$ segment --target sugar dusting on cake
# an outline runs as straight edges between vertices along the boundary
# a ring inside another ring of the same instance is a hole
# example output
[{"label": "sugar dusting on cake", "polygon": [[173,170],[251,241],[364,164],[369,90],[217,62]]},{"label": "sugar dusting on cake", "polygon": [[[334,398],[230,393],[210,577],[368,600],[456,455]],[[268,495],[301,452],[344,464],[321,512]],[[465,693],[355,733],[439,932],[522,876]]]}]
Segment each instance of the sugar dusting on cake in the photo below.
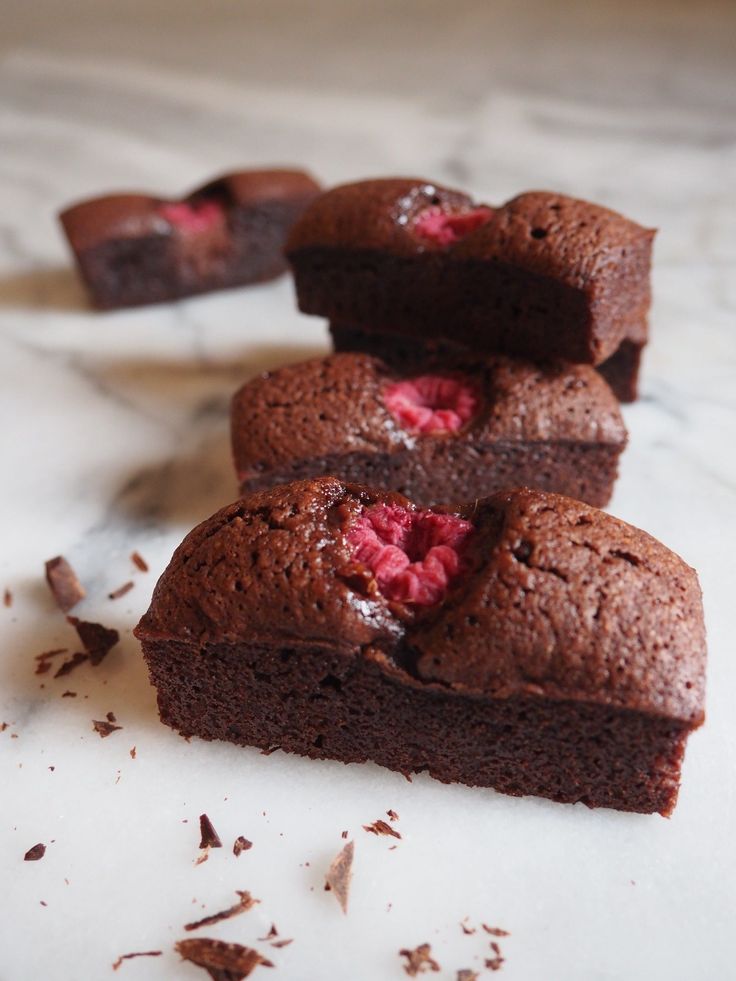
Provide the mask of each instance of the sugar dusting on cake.
[{"label": "sugar dusting on cake", "polygon": [[461,240],[487,222],[492,214],[492,209],[485,207],[481,207],[459,212],[446,212],[439,206],[433,206],[421,212],[414,221],[413,228],[415,234],[441,246],[451,245]]},{"label": "sugar dusting on cake", "polygon": [[413,379],[398,381],[387,386],[383,392],[384,401],[390,413],[407,431],[425,434],[452,433],[458,431],[477,414],[479,399],[475,386],[465,379],[436,375],[424,375]]},{"label": "sugar dusting on cake", "polygon": [[464,550],[473,531],[471,523],[454,515],[412,510],[393,504],[378,504],[366,509],[355,522],[347,537],[355,560],[367,566],[375,578],[379,591],[389,600],[420,606],[431,606],[441,601],[452,583],[462,571]]}]

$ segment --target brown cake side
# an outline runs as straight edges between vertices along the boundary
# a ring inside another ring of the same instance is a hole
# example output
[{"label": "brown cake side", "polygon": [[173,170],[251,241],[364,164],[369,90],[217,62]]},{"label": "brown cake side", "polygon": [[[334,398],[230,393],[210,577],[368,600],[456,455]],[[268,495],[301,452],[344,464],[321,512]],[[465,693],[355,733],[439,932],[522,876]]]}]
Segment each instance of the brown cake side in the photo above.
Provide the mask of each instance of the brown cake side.
[{"label": "brown cake side", "polygon": [[675,805],[686,736],[703,721],[705,646],[700,592],[695,571],[653,538],[596,509],[557,495],[528,490],[499,494],[467,506],[422,511],[400,496],[321,477],[252,494],[197,527],[180,546],[155,589],[151,607],[136,629],[158,694],[161,718],[181,733],[350,762],[372,760],[403,772],[426,770],[439,780],[485,786],[516,795],[536,794],[560,801],[668,814]]},{"label": "brown cake side", "polygon": [[272,279],[286,270],[283,247],[288,230],[321,188],[310,176],[300,171],[274,170],[238,172],[216,179],[180,200],[166,200],[139,194],[116,194],[85,201],[65,209],[60,215],[61,224],[76,259],[80,274],[96,307],[105,309],[164,301],[198,293]]},{"label": "brown cake side", "polygon": [[243,493],[296,479],[330,474],[346,480],[398,491],[422,506],[448,499],[472,500],[506,488],[524,485],[563,493],[602,507],[611,497],[620,453],[626,445],[626,432],[616,399],[591,366],[539,365],[493,355],[481,361],[455,358],[402,377],[375,358],[360,354],[339,354],[277,369],[248,382],[234,396],[231,409],[231,431],[234,462]]},{"label": "brown cake side", "polygon": [[[562,359],[576,363],[602,364],[628,340],[640,347],[646,342],[652,238],[655,233],[607,209],[551,192],[528,192],[497,208],[474,204],[467,196],[418,179],[393,179],[362,182],[335,188],[316,199],[293,228],[285,248],[293,269],[300,309],[371,333],[403,336],[419,344],[445,338],[479,352],[499,352],[536,360]],[[636,377],[630,374],[621,391],[635,391]]]}]

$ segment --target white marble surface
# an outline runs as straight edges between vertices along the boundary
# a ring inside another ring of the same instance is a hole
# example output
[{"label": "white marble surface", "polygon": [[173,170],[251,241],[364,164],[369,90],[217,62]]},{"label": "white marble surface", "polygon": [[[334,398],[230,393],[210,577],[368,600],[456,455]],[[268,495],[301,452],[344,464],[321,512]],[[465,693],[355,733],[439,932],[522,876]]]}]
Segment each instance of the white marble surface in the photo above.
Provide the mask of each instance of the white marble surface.
[{"label": "white marble surface", "polygon": [[[0,609],[0,772],[0,981],[201,978],[204,973],[180,963],[172,949],[186,921],[230,905],[238,888],[262,899],[255,910],[205,932],[255,946],[273,921],[293,945],[270,952],[280,981],[400,979],[399,948],[430,941],[446,980],[490,955],[486,935],[463,936],[458,924],[464,916],[507,928],[501,977],[513,981],[677,981],[734,977],[736,879],[733,613],[736,518],[736,287],[736,146],[734,8],[730,4],[380,3],[375,4],[82,2],[71,5],[47,1],[6,7],[0,41],[0,376],[2,487],[0,587],[12,589],[14,606]],[[403,778],[371,766],[347,767],[182,740],[160,725],[137,644],[129,634],[171,552],[188,528],[236,495],[227,447],[226,404],[236,384],[254,372],[326,348],[324,328],[296,314],[289,281],[155,308],[99,316],[87,308],[55,223],[54,212],[69,199],[126,186],[174,192],[231,165],[303,163],[329,182],[376,174],[417,173],[466,186],[493,201],[530,187],[552,187],[609,204],[661,230],[657,241],[652,345],[646,356],[643,399],[625,412],[632,436],[611,510],[658,536],[700,570],[711,642],[707,724],[689,743],[679,806],[671,820],[588,810]],[[75,642],[43,584],[43,561],[58,552],[70,558],[90,592],[76,613],[120,628],[124,641],[98,670],[85,666],[61,681],[34,675],[34,654]],[[346,828],[357,844],[350,914],[344,918],[321,882]],[[196,867],[200,812],[209,813],[226,846]],[[392,808],[400,813],[398,848],[360,829]],[[90,725],[112,709],[124,728],[102,741]],[[119,953],[163,949],[163,957],[130,961],[111,973]],[[24,864],[23,853],[39,840],[49,845],[43,861]],[[242,833],[255,847],[236,860],[229,846]],[[115,602],[106,593],[130,577],[136,588]],[[152,564],[146,576],[128,561],[134,547]]]}]

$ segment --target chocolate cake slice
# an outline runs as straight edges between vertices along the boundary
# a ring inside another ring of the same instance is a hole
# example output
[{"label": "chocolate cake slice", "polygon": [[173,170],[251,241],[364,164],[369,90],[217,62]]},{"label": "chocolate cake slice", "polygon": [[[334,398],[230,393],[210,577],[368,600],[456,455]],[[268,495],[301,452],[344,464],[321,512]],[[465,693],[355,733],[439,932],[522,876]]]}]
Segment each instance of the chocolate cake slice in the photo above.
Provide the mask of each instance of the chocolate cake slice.
[{"label": "chocolate cake slice", "polygon": [[447,500],[469,500],[521,485],[563,493],[600,506],[609,502],[616,476],[618,461],[627,439],[618,403],[606,384],[591,366],[560,364],[542,367],[496,354],[483,359],[446,361],[414,375],[398,376],[380,360],[364,354],[339,354],[277,369],[246,383],[233,398],[231,413],[233,455],[242,493],[301,478],[327,474],[400,492],[422,506]]},{"label": "chocolate cake slice", "polygon": [[705,645],[701,595],[695,571],[652,537],[594,508],[562,496],[526,489],[497,494],[468,505],[422,510],[402,496],[326,477],[256,492],[217,513],[186,536],[156,587],[150,608],[136,629],[157,692],[161,719],[182,734],[348,762],[372,761],[405,773],[424,769],[441,781],[493,787],[500,792],[668,815],[675,805],[686,737],[703,722]]},{"label": "chocolate cake slice", "polygon": [[[418,179],[370,180],[338,187],[318,196],[293,228],[285,247],[294,272],[300,310],[330,319],[338,350],[354,349],[340,342],[341,330],[360,330],[380,342],[380,334],[420,346],[429,340],[448,339],[478,352],[500,352],[539,361],[558,359],[599,366],[614,358],[603,370],[621,399],[635,398],[639,355],[647,337],[647,317],[650,304],[650,262],[654,232],[600,206],[552,192],[527,192],[498,207],[476,204],[467,195]],[[366,352],[389,358],[386,347],[365,346]]]},{"label": "chocolate cake slice", "polygon": [[166,200],[142,194],[114,194],[85,201],[65,209],[59,218],[92,301],[99,308],[106,309],[158,302],[223,288],[269,280],[286,271],[282,248],[290,227],[321,188],[308,174],[298,171],[272,170],[234,172],[211,182],[179,200]]}]

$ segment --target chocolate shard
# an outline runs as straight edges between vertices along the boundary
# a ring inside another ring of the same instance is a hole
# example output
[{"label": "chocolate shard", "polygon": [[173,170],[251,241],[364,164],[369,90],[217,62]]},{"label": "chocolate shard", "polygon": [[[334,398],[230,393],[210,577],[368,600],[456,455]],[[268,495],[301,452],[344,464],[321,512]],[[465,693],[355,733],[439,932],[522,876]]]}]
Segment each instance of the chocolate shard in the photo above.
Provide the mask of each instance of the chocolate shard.
[{"label": "chocolate shard", "polygon": [[134,952],[120,955],[112,965],[113,970],[117,971],[124,961],[130,959],[141,957],[157,957],[162,956],[163,951],[157,950],[156,951]]},{"label": "chocolate shard", "polygon": [[65,676],[71,673],[75,668],[89,660],[89,655],[81,652],[75,652],[72,657],[63,663],[54,675],[54,679]]},{"label": "chocolate shard", "polygon": [[414,977],[418,974],[431,971],[436,972],[441,970],[440,966],[437,961],[431,957],[431,944],[424,943],[413,949],[400,949],[399,956],[406,958],[406,962],[403,966],[406,973],[410,976]]},{"label": "chocolate shard", "polygon": [[378,819],[370,825],[363,825],[364,830],[375,835],[390,836],[400,839],[402,838],[401,834],[384,821],[382,819]]},{"label": "chocolate shard", "polygon": [[326,884],[325,888],[333,891],[344,913],[347,914],[348,903],[354,855],[354,841],[349,841],[338,854],[330,865],[325,877]]},{"label": "chocolate shard", "polygon": [[68,623],[74,627],[79,637],[85,652],[88,656],[93,666],[98,666],[120,639],[119,632],[112,628],[108,628],[99,623],[81,620],[73,616],[67,616]]},{"label": "chocolate shard", "polygon": [[233,917],[247,911],[260,902],[258,899],[254,899],[248,891],[243,891],[237,890],[239,901],[226,909],[193,922],[187,924],[183,927],[187,931],[192,931],[202,927],[211,925]]},{"label": "chocolate shard", "polygon": [[44,857],[46,850],[46,845],[42,843],[38,843],[27,851],[24,856],[24,861],[38,861]]},{"label": "chocolate shard", "polygon": [[131,560],[136,567],[142,572],[148,572],[149,568],[148,564],[140,554],[136,550],[130,556]]},{"label": "chocolate shard", "polygon": [[61,556],[57,556],[45,562],[45,570],[47,582],[57,604],[63,612],[67,612],[86,596],[86,592],[68,561]]},{"label": "chocolate shard", "polygon": [[222,847],[222,843],[219,836],[206,813],[202,813],[199,818],[201,839],[199,847],[203,849],[211,847],[216,848]]},{"label": "chocolate shard", "polygon": [[244,851],[246,851],[252,848],[252,842],[241,835],[236,838],[233,845],[233,854],[237,857]]},{"label": "chocolate shard", "polygon": [[206,938],[180,940],[174,947],[183,959],[206,970],[214,981],[241,981],[249,976],[257,966],[274,967],[273,963],[264,957],[256,950],[237,944]]},{"label": "chocolate shard", "polygon": [[92,720],[93,724],[93,730],[99,734],[101,738],[105,738],[113,732],[122,728],[121,726],[113,724],[113,723],[107,720]]}]

